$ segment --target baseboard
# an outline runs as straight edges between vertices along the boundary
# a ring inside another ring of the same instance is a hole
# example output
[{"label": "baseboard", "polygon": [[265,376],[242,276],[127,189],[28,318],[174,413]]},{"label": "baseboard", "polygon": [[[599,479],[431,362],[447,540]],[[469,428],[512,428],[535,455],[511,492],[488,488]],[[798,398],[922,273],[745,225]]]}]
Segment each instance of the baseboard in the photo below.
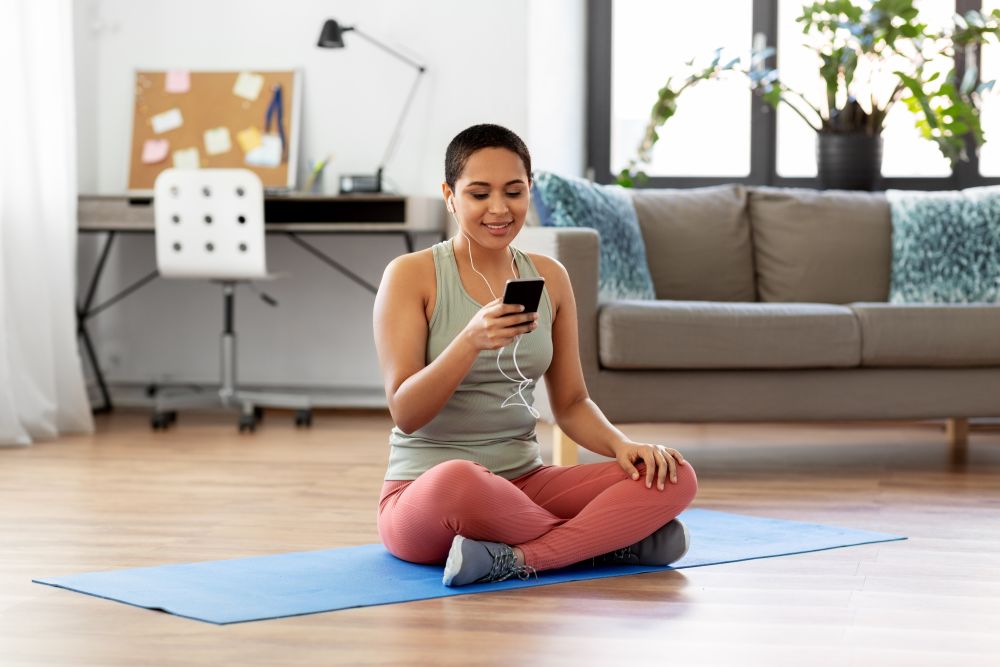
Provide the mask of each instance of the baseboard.
[{"label": "baseboard", "polygon": [[[388,408],[384,390],[380,387],[346,387],[304,386],[241,384],[240,388],[244,390],[286,392],[309,395],[324,407],[345,408]],[[153,408],[155,399],[147,392],[151,384],[143,383],[112,383],[107,386],[114,407],[133,408]],[[172,382],[174,383],[156,383],[159,388],[174,390],[187,390],[207,394],[217,391],[217,385]],[[96,409],[102,407],[104,402],[97,384],[88,386],[88,394],[91,406]]]}]

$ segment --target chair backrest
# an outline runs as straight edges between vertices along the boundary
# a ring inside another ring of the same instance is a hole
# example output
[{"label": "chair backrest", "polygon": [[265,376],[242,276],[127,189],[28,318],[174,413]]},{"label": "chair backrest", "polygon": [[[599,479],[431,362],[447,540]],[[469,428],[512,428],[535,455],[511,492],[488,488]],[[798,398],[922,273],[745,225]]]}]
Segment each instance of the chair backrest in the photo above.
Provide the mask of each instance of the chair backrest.
[{"label": "chair backrest", "polygon": [[159,273],[164,277],[238,280],[266,277],[265,242],[262,182],[256,174],[246,169],[172,169],[161,171],[155,182],[154,200],[156,256]]}]

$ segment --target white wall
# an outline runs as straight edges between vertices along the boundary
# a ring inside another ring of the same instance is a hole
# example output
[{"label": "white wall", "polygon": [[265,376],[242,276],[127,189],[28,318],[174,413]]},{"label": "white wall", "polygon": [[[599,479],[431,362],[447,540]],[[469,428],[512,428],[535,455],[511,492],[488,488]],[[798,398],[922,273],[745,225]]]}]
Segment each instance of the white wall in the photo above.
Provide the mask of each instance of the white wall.
[{"label": "white wall", "polygon": [[[371,173],[381,157],[415,71],[351,33],[343,50],[320,49],[314,46],[324,19],[331,18],[354,25],[429,67],[386,173],[389,183],[405,194],[438,195],[445,145],[460,129],[478,122],[496,122],[517,131],[533,150],[534,168],[581,174],[583,167],[583,0],[424,0],[420,2],[401,0],[298,0],[277,5],[267,0],[83,0],[76,4],[80,188],[82,193],[120,193],[127,181],[134,69],[277,69],[301,67],[304,71],[300,169],[311,159],[332,152],[334,173]],[[241,380],[251,384],[382,387],[371,332],[372,295],[282,238],[269,241],[269,269],[292,274],[267,288],[281,303],[273,310],[244,289],[237,302]],[[210,284],[157,280],[93,319],[91,327],[106,374],[112,382],[186,381],[207,383],[216,380],[221,301],[218,288]],[[315,237],[315,244],[377,285],[387,261],[406,250],[401,240],[364,237]],[[98,293],[97,302],[154,268],[152,236],[118,238]],[[96,260],[98,237],[81,238],[81,290]]]},{"label": "white wall", "polygon": [[527,4],[527,36],[528,70],[526,96],[527,122],[525,140],[529,144],[535,169],[582,176],[585,168],[585,0],[530,0]]}]

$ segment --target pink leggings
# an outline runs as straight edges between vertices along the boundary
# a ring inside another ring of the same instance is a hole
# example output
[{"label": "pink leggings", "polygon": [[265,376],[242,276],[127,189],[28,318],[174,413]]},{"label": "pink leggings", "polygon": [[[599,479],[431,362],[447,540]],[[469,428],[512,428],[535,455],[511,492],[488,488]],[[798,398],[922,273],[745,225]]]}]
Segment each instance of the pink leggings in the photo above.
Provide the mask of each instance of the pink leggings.
[{"label": "pink leggings", "polygon": [[646,537],[680,514],[692,502],[697,490],[697,477],[690,463],[677,466],[677,484],[666,479],[664,491],[659,491],[655,477],[651,489],[645,485],[645,463],[638,461],[639,480],[630,479],[617,461],[566,466],[544,465],[511,481],[495,474],[481,464],[463,460],[450,460],[432,467],[414,480],[386,480],[382,489],[378,513],[378,528],[381,540],[390,553],[406,561],[427,564],[444,564],[456,533],[472,539],[502,542],[522,549],[526,563],[539,571],[563,567],[630,545]]}]

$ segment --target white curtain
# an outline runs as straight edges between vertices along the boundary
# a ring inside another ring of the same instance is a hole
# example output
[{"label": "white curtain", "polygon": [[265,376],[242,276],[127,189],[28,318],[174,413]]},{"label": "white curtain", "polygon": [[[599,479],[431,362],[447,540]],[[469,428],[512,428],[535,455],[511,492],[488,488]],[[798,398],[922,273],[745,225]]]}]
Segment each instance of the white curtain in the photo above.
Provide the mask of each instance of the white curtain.
[{"label": "white curtain", "polygon": [[76,145],[73,55],[73,17],[71,0],[0,0],[0,60],[4,73],[0,97],[0,445],[21,445],[71,432],[91,432],[93,427],[76,340],[74,296],[76,275]]}]

